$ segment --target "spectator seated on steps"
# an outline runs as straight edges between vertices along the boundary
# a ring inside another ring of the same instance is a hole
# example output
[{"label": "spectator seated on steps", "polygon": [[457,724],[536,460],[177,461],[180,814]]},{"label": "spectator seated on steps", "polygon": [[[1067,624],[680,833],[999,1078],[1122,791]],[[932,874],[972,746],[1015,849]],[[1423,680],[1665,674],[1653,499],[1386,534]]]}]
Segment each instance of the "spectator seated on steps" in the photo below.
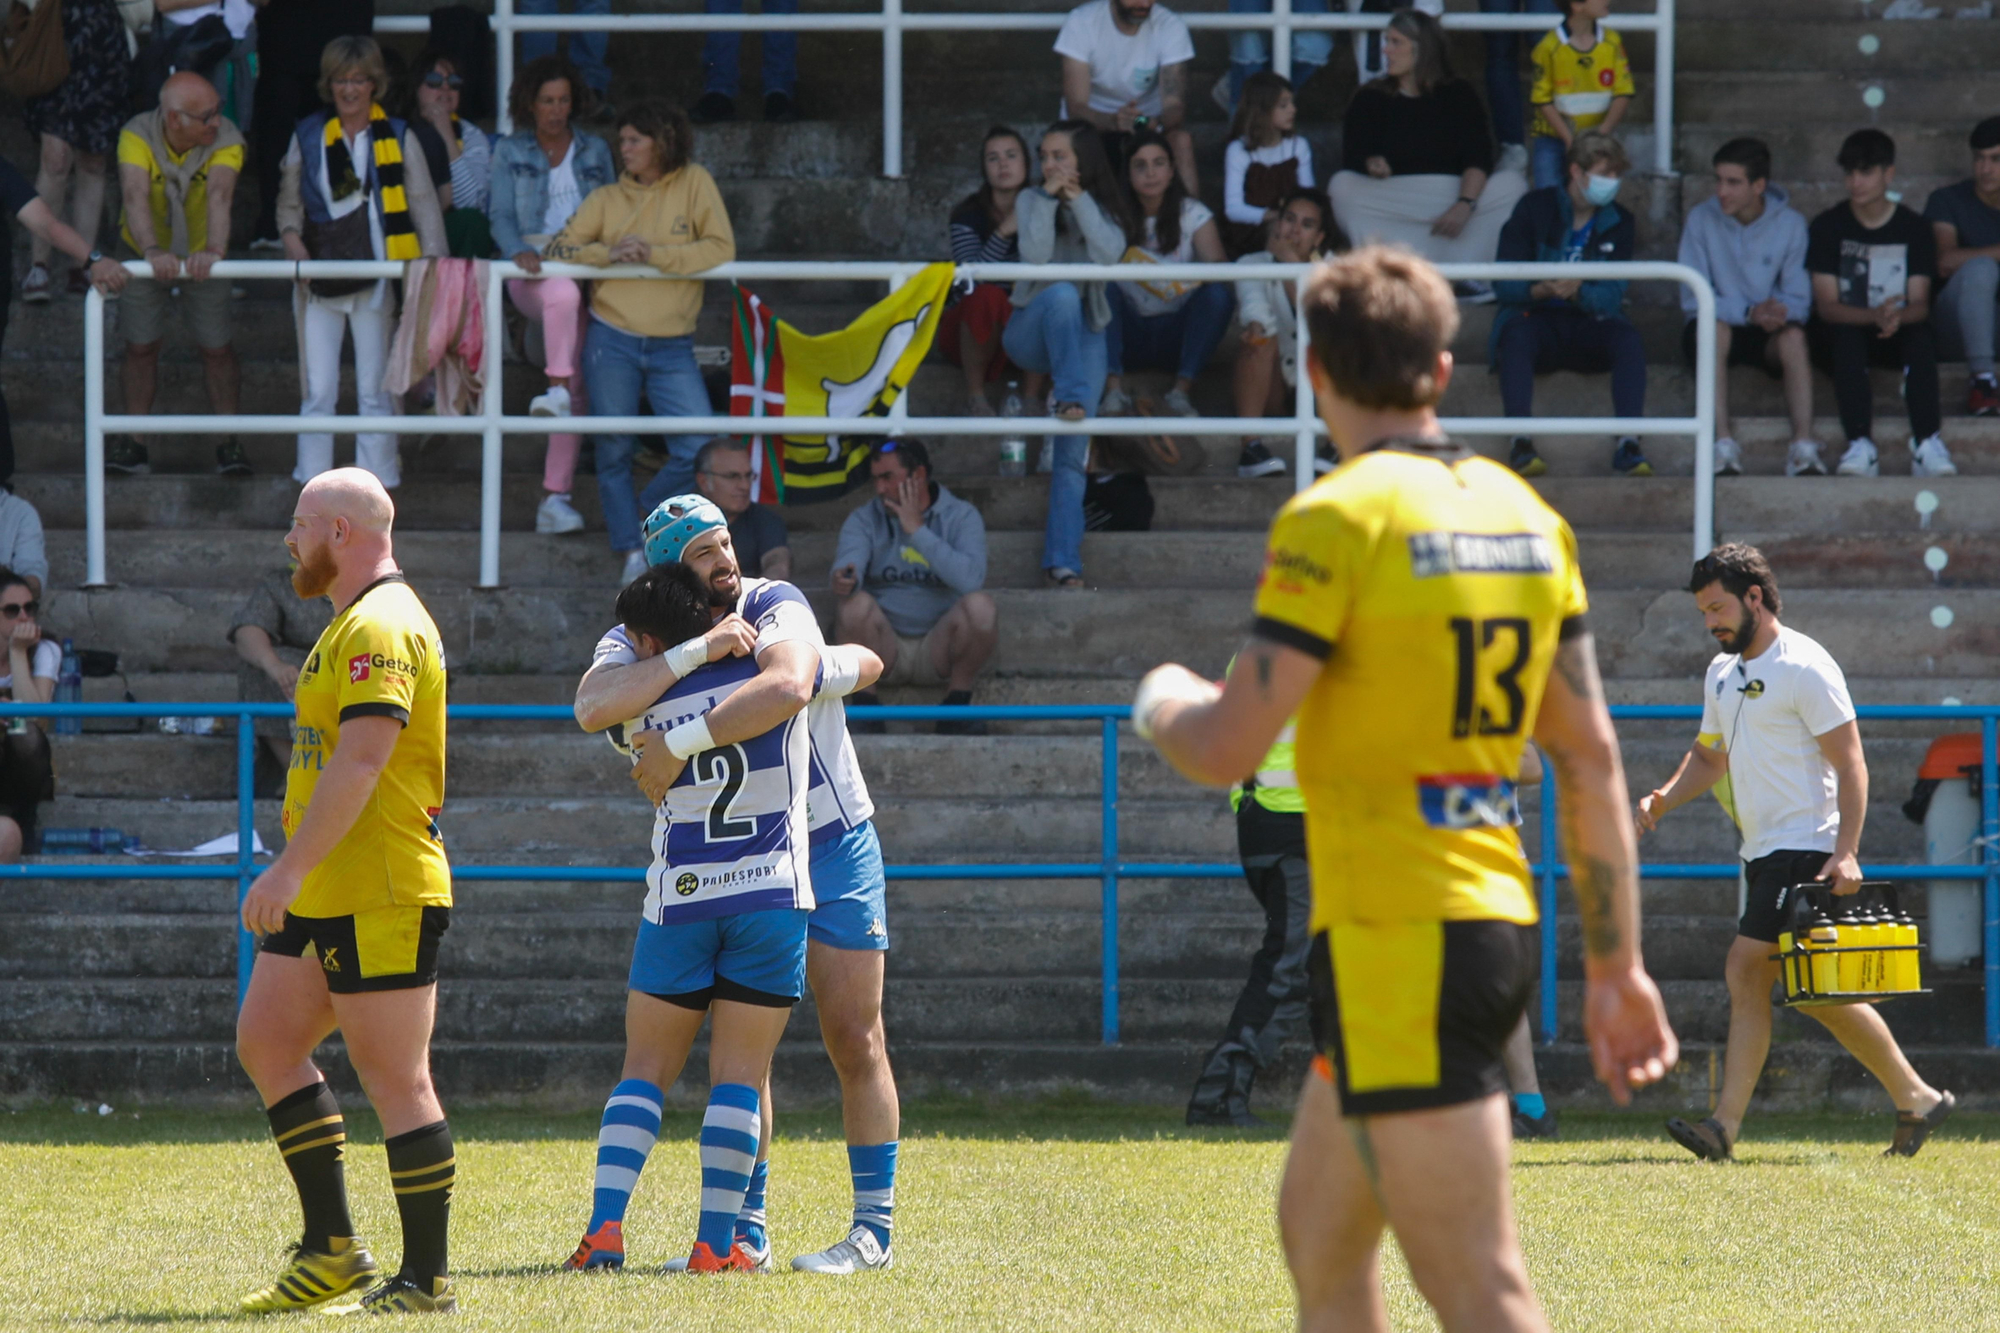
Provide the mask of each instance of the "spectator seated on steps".
[{"label": "spectator seated on steps", "polygon": [[1187,74],[1195,52],[1186,23],[1165,5],[1148,0],[1090,0],[1069,13],[1053,47],[1061,58],[1062,117],[1088,121],[1104,135],[1107,156],[1116,168],[1127,153],[1126,136],[1149,128],[1166,136],[1175,169],[1189,195],[1200,195],[1192,138],[1185,126]]},{"label": "spectator seated on steps", "polygon": [[[1108,292],[1113,317],[1106,330],[1107,379],[1098,414],[1102,416],[1130,415],[1133,405],[1121,379],[1128,370],[1167,370],[1176,376],[1163,402],[1168,413],[1185,418],[1198,415],[1189,398],[1195,380],[1228,329],[1235,298],[1229,283],[1142,279],[1112,283]],[[1139,268],[1160,263],[1223,263],[1227,259],[1212,211],[1185,191],[1173,167],[1166,139],[1150,131],[1133,135],[1126,176],[1136,208],[1128,223],[1125,262]]]},{"label": "spectator seated on steps", "polygon": [[1935,234],[1942,291],[1938,295],[1937,337],[1940,359],[1967,361],[1970,378],[1967,413],[1976,416],[2000,415],[2000,386],[1995,377],[1996,305],[2000,303],[2000,115],[1983,120],[1971,131],[1972,177],[1932,192],[1923,213]]},{"label": "spectator seated on steps", "polygon": [[698,492],[716,505],[727,519],[733,548],[743,576],[785,581],[792,580],[792,558],[786,526],[778,510],[752,500],[754,479],[750,444],[743,437],[723,435],[709,440],[696,455],[694,478]]},{"label": "spectator seated on steps", "polygon": [[434,173],[443,168],[447,178],[438,188],[450,254],[456,258],[487,259],[495,252],[488,216],[492,162],[492,141],[482,128],[458,117],[465,81],[450,53],[433,47],[421,53],[411,71],[412,88],[407,111],[410,124],[421,136]]},{"label": "spectator seated on steps", "polygon": [[[1236,416],[1248,418],[1292,416],[1295,412],[1298,363],[1296,280],[1250,276],[1234,283],[1241,333],[1233,373]],[[1268,248],[1242,257],[1237,263],[1244,266],[1308,263],[1349,247],[1334,220],[1331,205],[1321,192],[1296,188],[1281,204]],[[1243,443],[1237,471],[1241,477],[1282,476],[1291,470],[1289,447],[1275,454],[1266,439],[1254,438]],[[1323,473],[1333,468],[1331,444],[1322,442],[1316,454],[1316,472]]]},{"label": "spectator seated on steps", "polygon": [[[519,71],[509,94],[509,108],[517,130],[494,143],[488,218],[497,252],[531,274],[540,270],[543,248],[565,226],[587,196],[618,177],[611,149],[601,138],[574,127],[591,94],[577,71],[558,55],[538,56]],[[530,415],[564,418],[587,413],[580,355],[589,317],[582,286],[571,278],[508,278],[506,297],[531,322],[541,323],[546,389],[530,403]],[[565,430],[548,436],[543,483],[545,494],[536,514],[536,531],[542,535],[580,532],[585,522],[570,501],[582,436]]]},{"label": "spectator seated on steps", "polygon": [[[126,122],[116,151],[123,207],[121,259],[142,258],[152,266],[152,276],[128,279],[118,322],[127,342],[123,368],[125,411],[136,416],[154,412],[161,353],[169,308],[178,303],[201,357],[211,413],[234,416],[240,409],[241,368],[232,343],[230,282],[209,277],[213,264],[228,257],[231,210],[246,151],[244,135],[222,115],[218,91],[201,75],[183,70],[164,80],[157,107]],[[127,435],[106,440],[106,467],[127,473],[148,467],[147,448]],[[232,434],[216,447],[218,473],[247,476],[252,470],[241,445]]]},{"label": "spectator seated on steps", "polygon": [[[1434,262],[1491,263],[1501,230],[1526,189],[1518,172],[1494,173],[1494,151],[1489,123],[1475,91],[1449,65],[1444,31],[1431,15],[1408,9],[1397,11],[1381,38],[1387,73],[1356,91],[1344,119],[1342,167],[1327,187],[1340,227],[1356,243],[1401,244]],[[1460,284],[1460,296],[1486,297],[1485,287]]]},{"label": "spectator seated on steps", "polygon": [[[869,469],[877,498],[851,511],[841,527],[832,568],[832,589],[841,600],[835,614],[835,639],[871,648],[883,661],[882,685],[946,686],[943,705],[969,705],[974,681],[997,645],[997,607],[983,588],[987,570],[986,530],[978,509],[931,479],[929,453],[919,441],[889,440],[876,447]],[[939,721],[938,734],[986,734],[984,721]],[[853,695],[855,704],[879,703],[872,691]],[[881,724],[857,719],[853,730],[880,731]]]},{"label": "spectator seated on steps", "polygon": [[[332,604],[324,597],[304,598],[296,591],[293,570],[271,570],[263,574],[235,614],[227,635],[238,656],[238,700],[247,703],[292,703],[300,667],[332,618]],[[291,757],[290,719],[282,717],[262,717],[255,719],[257,788],[259,797],[281,796]]]},{"label": "spectator seated on steps", "polygon": [[1580,134],[1593,130],[1612,135],[1622,121],[1636,89],[1621,38],[1602,24],[1610,10],[1610,0],[1559,0],[1564,16],[1561,22],[1534,47],[1531,58],[1536,73],[1530,97],[1536,111],[1535,136],[1530,151],[1531,182],[1536,189],[1558,184],[1565,178],[1567,150]]},{"label": "spectator seated on steps", "polygon": [[[1490,362],[1500,379],[1504,416],[1531,417],[1535,375],[1562,370],[1610,374],[1614,416],[1633,419],[1644,415],[1647,365],[1640,333],[1624,315],[1625,281],[1578,278],[1495,283],[1500,307],[1492,328]],[[1609,135],[1586,131],[1569,146],[1567,184],[1534,190],[1523,196],[1501,234],[1498,257],[1501,262],[1542,263],[1619,262],[1632,259],[1635,223],[1615,202],[1628,159],[1621,144]],[[1614,474],[1649,477],[1653,471],[1632,435],[1617,440],[1611,462]],[[1539,476],[1547,469],[1527,435],[1513,437],[1508,463],[1523,476]]]},{"label": "spectator seated on steps", "polygon": [[1870,128],[1848,135],[1836,160],[1845,174],[1847,200],[1822,212],[1809,226],[1806,265],[1813,288],[1813,315],[1808,327],[1809,350],[1833,376],[1840,418],[1848,446],[1836,469],[1841,476],[1878,476],[1880,458],[1872,437],[1873,393],[1868,372],[1870,364],[1902,370],[1902,394],[1909,419],[1912,476],[1948,476],[1958,471],[1940,434],[1941,414],[1935,329],[1931,307],[1938,275],[1936,236],[1931,225],[1890,196],[1895,176],[1895,143],[1885,132]]},{"label": "spectator seated on steps", "polygon": [[[49,719],[25,719],[0,728],[0,862],[12,862],[35,845],[36,804],[53,797],[53,765],[45,728]],[[45,637],[38,620],[39,599],[20,573],[0,567],[0,633],[8,648],[4,675],[0,675],[0,699],[25,703],[48,703],[54,699],[62,652],[57,639]]]},{"label": "spectator seated on steps", "polygon": [[[953,262],[958,264],[1019,262],[1018,225],[1014,203],[1028,182],[1029,162],[1027,141],[1013,128],[996,124],[987,131],[980,149],[981,185],[954,208],[948,220],[948,235]],[[934,340],[947,360],[959,366],[964,375],[968,409],[975,415],[991,415],[993,409],[986,395],[986,385],[1002,377],[1008,365],[1001,339],[1013,310],[1009,300],[1013,284],[980,281],[946,308]]]},{"label": "spectator seated on steps", "polygon": [[[1741,448],[1733,436],[1727,368],[1734,365],[1754,366],[1783,381],[1792,432],[1785,467],[1787,475],[1826,475],[1818,442],[1812,438],[1812,383],[1804,325],[1811,308],[1811,284],[1805,270],[1808,225],[1788,204],[1787,192],[1769,181],[1771,158],[1767,145],[1754,138],[1737,138],[1722,145],[1713,157],[1717,193],[1691,210],[1683,225],[1678,260],[1706,276],[1715,291],[1717,373],[1715,377],[1715,465],[1718,476],[1742,472]],[[1693,366],[1698,305],[1691,289],[1681,288],[1681,304],[1687,317],[1682,346],[1689,365]]]},{"label": "spectator seated on steps", "polygon": [[1236,108],[1224,160],[1225,244],[1234,256],[1262,249],[1285,198],[1296,189],[1313,189],[1315,182],[1311,146],[1296,130],[1297,109],[1291,82],[1276,73],[1260,72],[1246,82]]}]

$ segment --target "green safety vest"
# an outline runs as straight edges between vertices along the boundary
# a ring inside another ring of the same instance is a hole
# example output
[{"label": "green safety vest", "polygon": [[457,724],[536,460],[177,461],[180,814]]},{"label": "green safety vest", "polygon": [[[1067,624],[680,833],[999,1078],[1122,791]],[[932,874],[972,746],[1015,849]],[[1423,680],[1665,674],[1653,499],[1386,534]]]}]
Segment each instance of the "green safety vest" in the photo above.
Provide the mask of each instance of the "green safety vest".
[{"label": "green safety vest", "polygon": [[1246,793],[1267,810],[1276,813],[1304,813],[1306,805],[1298,783],[1295,766],[1296,717],[1288,721],[1250,781],[1233,788],[1230,795],[1232,810],[1238,810]]}]

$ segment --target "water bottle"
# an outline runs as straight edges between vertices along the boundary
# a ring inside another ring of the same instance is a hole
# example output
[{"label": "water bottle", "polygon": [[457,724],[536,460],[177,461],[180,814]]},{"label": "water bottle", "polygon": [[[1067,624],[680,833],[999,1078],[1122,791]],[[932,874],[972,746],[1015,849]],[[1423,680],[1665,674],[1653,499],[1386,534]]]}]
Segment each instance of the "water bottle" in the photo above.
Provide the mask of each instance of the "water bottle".
[{"label": "water bottle", "polygon": [[1013,423],[1008,428],[1008,433],[1000,442],[998,475],[1010,477],[1023,477],[1026,472],[1027,441],[1018,424],[1018,420],[1026,413],[1017,381],[1010,381],[1001,411],[1001,416]]},{"label": "water bottle", "polygon": [[44,855],[121,853],[125,848],[128,841],[121,830],[115,828],[90,827],[86,828],[46,828],[41,831],[41,851]]},{"label": "water bottle", "polygon": [[[74,649],[72,640],[65,638],[63,642],[61,661],[54,700],[58,703],[80,703],[82,699],[82,677],[80,660]],[[74,716],[57,718],[53,729],[58,734],[79,734],[82,730],[82,719]]]}]

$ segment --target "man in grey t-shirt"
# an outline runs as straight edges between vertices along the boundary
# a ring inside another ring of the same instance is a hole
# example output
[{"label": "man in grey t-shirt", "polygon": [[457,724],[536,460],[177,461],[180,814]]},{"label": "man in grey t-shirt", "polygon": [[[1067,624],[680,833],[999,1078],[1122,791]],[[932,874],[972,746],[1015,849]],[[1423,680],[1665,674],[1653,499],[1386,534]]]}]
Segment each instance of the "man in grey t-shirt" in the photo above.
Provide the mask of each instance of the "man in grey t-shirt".
[{"label": "man in grey t-shirt", "polygon": [[1944,284],[1936,302],[1940,359],[1966,359],[1970,376],[1967,411],[1974,416],[2000,414],[2000,385],[1995,376],[1996,324],[2000,307],[2000,115],[1983,120],[1971,131],[1972,177],[1932,192],[1923,214],[1936,234],[1939,275]]},{"label": "man in grey t-shirt", "polygon": [[[927,450],[917,441],[889,440],[878,446],[869,462],[876,498],[850,513],[842,526],[832,567],[832,588],[841,599],[835,618],[835,639],[867,646],[883,659],[882,685],[948,685],[943,704],[969,705],[973,681],[991,656],[997,643],[997,607],[983,588],[987,560],[985,527],[977,509],[932,480]],[[939,734],[985,734],[983,721],[940,721]],[[856,719],[850,730],[880,730],[880,724]],[[856,704],[877,703],[871,691],[851,696]]]}]

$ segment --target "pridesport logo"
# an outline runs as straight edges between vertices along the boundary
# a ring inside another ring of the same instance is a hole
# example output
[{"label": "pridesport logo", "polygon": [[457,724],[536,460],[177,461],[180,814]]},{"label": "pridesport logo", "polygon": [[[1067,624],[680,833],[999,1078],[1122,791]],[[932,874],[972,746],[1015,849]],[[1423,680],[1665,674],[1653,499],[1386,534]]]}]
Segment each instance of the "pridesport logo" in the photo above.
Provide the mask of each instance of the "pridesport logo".
[{"label": "pridesport logo", "polygon": [[1417,781],[1420,810],[1426,823],[1437,828],[1460,830],[1482,827],[1511,828],[1520,822],[1515,788],[1512,780],[1489,774],[1421,775]]},{"label": "pridesport logo", "polygon": [[370,654],[364,653],[350,658],[349,663],[350,683],[359,683],[369,679],[371,668]]}]

